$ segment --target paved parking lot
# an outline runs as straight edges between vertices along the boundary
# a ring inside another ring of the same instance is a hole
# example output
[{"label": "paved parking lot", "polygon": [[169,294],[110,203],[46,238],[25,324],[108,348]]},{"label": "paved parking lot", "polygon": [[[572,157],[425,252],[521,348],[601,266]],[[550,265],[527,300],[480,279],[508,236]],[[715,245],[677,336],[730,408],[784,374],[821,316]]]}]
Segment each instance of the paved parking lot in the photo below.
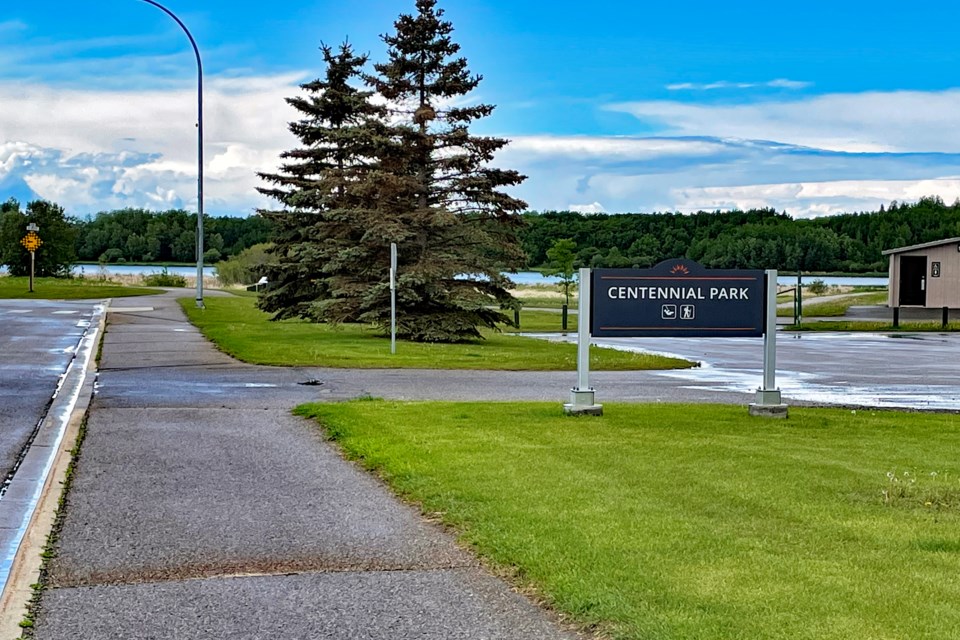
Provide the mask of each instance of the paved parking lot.
[{"label": "paved parking lot", "polygon": [[[878,334],[866,333],[777,333],[777,385],[787,400],[821,403],[920,409],[960,410],[960,335],[948,333]],[[595,344],[627,349],[640,349],[671,354],[700,362],[702,366],[696,369],[650,373],[643,376],[656,379],[655,387],[662,390],[661,394],[683,399],[698,399],[697,393],[718,394],[732,402],[747,401],[762,379],[762,338],[629,338],[625,339],[595,339]]]}]

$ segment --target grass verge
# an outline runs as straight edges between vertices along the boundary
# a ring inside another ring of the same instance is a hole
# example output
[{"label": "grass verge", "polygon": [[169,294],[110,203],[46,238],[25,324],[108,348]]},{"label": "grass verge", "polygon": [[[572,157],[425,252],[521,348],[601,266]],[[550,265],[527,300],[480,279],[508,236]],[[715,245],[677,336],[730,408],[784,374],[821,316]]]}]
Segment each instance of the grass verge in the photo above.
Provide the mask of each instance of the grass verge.
[{"label": "grass verge", "polygon": [[960,425],[955,416],[793,408],[787,422],[750,419],[743,407],[607,404],[603,418],[562,417],[559,404],[421,403],[358,401],[349,403],[304,405],[296,412],[317,419],[350,457],[382,476],[399,493],[458,530],[462,540],[583,625],[614,639],[785,640],[872,638],[936,639],[954,637],[960,626],[960,514]]},{"label": "grass verge", "polygon": [[[524,308],[538,308],[561,309],[565,301],[563,296],[548,297],[540,295],[536,292],[530,292],[523,290],[517,293],[516,296]],[[571,300],[568,308],[575,312],[578,304],[578,300],[576,296],[571,296]]]},{"label": "grass verge", "polygon": [[782,328],[786,331],[801,331],[812,332],[819,331],[842,332],[882,332],[901,333],[924,332],[949,332],[960,331],[960,323],[952,322],[945,327],[939,322],[915,322],[907,323],[901,322],[899,327],[894,327],[889,321],[825,321],[804,322],[801,326],[791,325]]},{"label": "grass verge", "polygon": [[[205,309],[197,309],[190,298],[179,301],[190,320],[222,351],[241,360],[257,364],[288,366],[319,366],[353,368],[413,368],[511,370],[576,370],[576,345],[559,343],[488,332],[485,340],[462,344],[426,344],[398,341],[396,354],[390,354],[390,341],[368,327],[352,325],[333,328],[327,325],[296,321],[270,322],[269,315],[256,309],[254,298],[232,297],[208,297]],[[609,349],[591,348],[591,368],[595,370],[631,370],[685,368],[695,365],[685,360],[650,354],[634,353]]]},{"label": "grass verge", "polygon": [[92,299],[162,294],[162,290],[84,279],[34,278],[34,293],[29,293],[29,277],[0,277],[0,299]]},{"label": "grass verge", "polygon": [[[851,296],[839,299],[817,302],[813,300],[803,305],[803,316],[808,317],[837,317],[845,315],[851,306],[872,305],[870,306],[882,305],[886,303],[888,296],[886,291],[876,291]],[[778,317],[793,317],[793,308],[778,308]]]},{"label": "grass verge", "polygon": [[63,529],[71,489],[81,451],[87,432],[87,421],[85,417],[80,425],[74,445],[70,452],[71,459],[66,469],[65,475],[61,485],[54,522],[41,555],[42,560],[40,570],[39,581],[31,585],[33,593],[27,605],[27,610],[19,625],[23,629],[21,638],[30,639],[35,637],[34,630],[37,618],[40,612],[43,594],[49,582],[49,564],[57,555],[59,537]]}]

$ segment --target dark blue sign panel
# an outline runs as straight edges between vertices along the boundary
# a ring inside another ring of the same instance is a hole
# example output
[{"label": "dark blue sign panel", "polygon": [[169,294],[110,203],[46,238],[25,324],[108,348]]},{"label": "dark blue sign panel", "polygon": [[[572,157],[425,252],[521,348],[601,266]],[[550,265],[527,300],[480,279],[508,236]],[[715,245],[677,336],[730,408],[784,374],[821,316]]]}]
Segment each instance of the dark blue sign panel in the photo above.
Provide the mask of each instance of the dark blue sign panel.
[{"label": "dark blue sign panel", "polygon": [[646,337],[651,336],[688,337],[754,337],[763,335],[765,312],[765,273],[761,270],[717,270],[707,269],[690,260],[674,259],[662,262],[651,269],[597,269],[592,271],[592,302],[591,317],[592,335],[600,337]]}]

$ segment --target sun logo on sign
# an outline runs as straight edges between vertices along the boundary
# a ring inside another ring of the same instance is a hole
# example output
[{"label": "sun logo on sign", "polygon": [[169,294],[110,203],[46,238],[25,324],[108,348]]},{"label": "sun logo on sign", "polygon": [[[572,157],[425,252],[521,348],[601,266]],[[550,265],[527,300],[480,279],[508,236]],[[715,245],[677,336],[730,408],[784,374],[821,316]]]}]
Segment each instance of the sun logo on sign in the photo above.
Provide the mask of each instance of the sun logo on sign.
[{"label": "sun logo on sign", "polygon": [[689,275],[689,270],[684,264],[680,263],[671,268],[671,274],[678,275]]}]

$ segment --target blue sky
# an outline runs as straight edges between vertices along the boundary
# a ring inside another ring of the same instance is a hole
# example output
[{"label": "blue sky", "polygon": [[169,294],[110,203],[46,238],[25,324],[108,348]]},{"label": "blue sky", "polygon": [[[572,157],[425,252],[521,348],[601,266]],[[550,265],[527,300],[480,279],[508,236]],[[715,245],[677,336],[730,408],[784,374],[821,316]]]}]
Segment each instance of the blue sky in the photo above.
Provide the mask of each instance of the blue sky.
[{"label": "blue sky", "polygon": [[[473,99],[499,105],[493,116],[476,125],[477,132],[506,136],[513,142],[496,158],[499,165],[520,170],[530,178],[514,192],[533,208],[615,212],[688,211],[770,206],[798,217],[874,209],[882,203],[938,195],[950,203],[960,196],[960,58],[953,31],[960,22],[960,8],[952,3],[834,2],[766,3],[481,0],[440,0],[473,71],[485,76]],[[172,19],[140,0],[100,0],[86,3],[36,0],[29,4],[5,2],[0,10],[0,199],[47,197],[77,216],[125,206],[195,208],[195,63],[187,40]],[[206,211],[213,215],[244,215],[268,203],[256,193],[256,170],[272,170],[281,151],[296,144],[284,127],[293,116],[282,99],[298,92],[297,85],[322,73],[317,45],[348,40],[375,60],[384,57],[379,35],[390,31],[398,14],[414,11],[414,0],[245,2],[166,0],[165,4],[189,26],[200,47],[205,67]]]}]

